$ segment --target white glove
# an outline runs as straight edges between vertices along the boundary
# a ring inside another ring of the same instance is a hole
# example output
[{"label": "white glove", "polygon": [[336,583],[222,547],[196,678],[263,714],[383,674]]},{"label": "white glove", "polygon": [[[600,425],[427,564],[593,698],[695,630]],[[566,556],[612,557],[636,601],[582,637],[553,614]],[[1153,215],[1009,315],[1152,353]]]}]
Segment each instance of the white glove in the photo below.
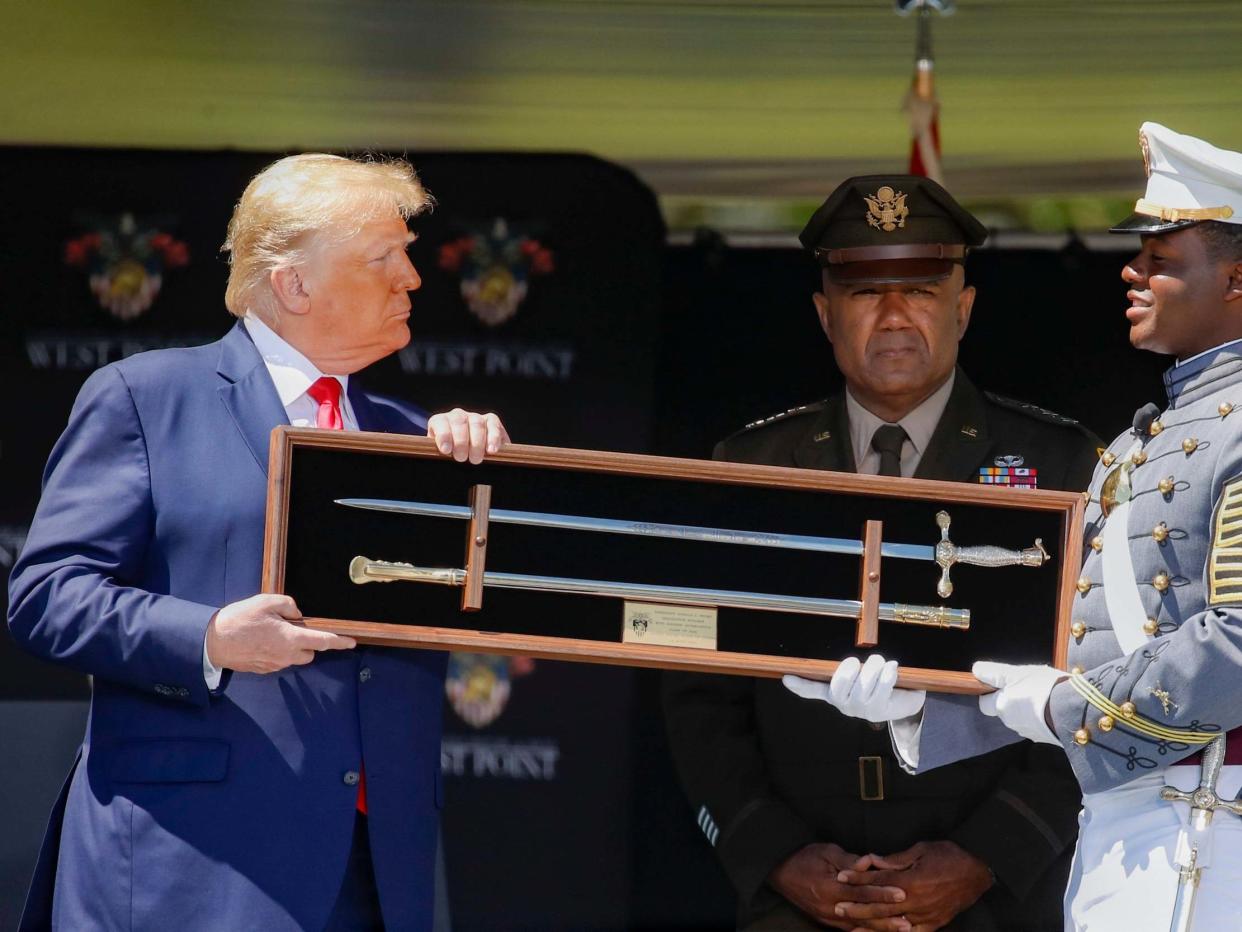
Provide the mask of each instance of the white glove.
[{"label": "white glove", "polygon": [[881,655],[872,654],[863,665],[854,656],[842,661],[829,682],[805,679],[797,676],[787,675],[782,678],[783,685],[799,697],[824,701],[835,707],[845,715],[873,722],[882,722],[914,716],[922,709],[926,696],[925,691],[894,688],[897,679],[898,665],[896,661],[885,661]]},{"label": "white glove", "polygon": [[1060,745],[1059,741],[1049,727],[1044,717],[1051,690],[1066,673],[1045,665],[1018,665],[981,661],[972,666],[972,674],[985,684],[995,687],[997,691],[979,696],[980,711],[985,715],[999,717],[1005,725],[1023,737],[1032,741]]}]

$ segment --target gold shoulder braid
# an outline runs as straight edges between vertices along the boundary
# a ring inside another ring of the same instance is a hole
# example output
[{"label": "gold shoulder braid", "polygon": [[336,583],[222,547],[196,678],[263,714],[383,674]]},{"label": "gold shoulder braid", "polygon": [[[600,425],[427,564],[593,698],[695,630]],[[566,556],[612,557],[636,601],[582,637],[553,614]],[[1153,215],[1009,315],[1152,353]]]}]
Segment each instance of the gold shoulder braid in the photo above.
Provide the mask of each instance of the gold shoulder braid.
[{"label": "gold shoulder braid", "polygon": [[1083,674],[1072,673],[1069,680],[1072,687],[1093,707],[1114,719],[1115,723],[1158,740],[1196,745],[1206,744],[1220,735],[1219,731],[1210,732],[1169,728],[1138,715],[1132,703],[1125,703],[1122,707],[1116,704],[1087,680]]},{"label": "gold shoulder braid", "polygon": [[1242,602],[1242,479],[1235,479],[1226,484],[1221,496],[1217,511],[1209,561],[1209,605]]}]

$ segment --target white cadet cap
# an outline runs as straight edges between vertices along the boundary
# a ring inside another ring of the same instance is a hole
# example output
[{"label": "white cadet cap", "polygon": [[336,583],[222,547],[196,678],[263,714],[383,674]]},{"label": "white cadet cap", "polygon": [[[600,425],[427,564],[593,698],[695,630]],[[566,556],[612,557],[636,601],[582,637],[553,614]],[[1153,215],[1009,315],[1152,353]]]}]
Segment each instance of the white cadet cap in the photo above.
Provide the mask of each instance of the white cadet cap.
[{"label": "white cadet cap", "polygon": [[1242,224],[1242,153],[1221,149],[1192,136],[1177,133],[1157,123],[1146,122],[1140,128],[1139,139],[1148,181],[1145,195],[1137,201],[1133,214],[1112,228],[1110,232],[1129,233],[1162,233],[1207,220]]}]

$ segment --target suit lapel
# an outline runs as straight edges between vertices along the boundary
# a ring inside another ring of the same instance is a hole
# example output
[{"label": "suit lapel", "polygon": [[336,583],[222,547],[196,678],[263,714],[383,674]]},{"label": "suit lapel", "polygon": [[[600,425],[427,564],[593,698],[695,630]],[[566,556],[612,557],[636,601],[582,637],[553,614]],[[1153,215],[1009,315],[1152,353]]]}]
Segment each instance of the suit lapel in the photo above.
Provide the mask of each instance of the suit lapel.
[{"label": "suit lapel", "polygon": [[224,383],[217,389],[222,402],[256,461],[266,476],[268,463],[271,431],[277,425],[288,424],[286,413],[266,368],[243,324],[239,321],[221,341],[221,353],[217,371]]},{"label": "suit lapel", "polygon": [[830,397],[811,429],[794,449],[793,458],[798,467],[844,472],[856,472],[846,410],[844,392]]},{"label": "suit lapel", "polygon": [[386,429],[386,421],[378,407],[367,396],[363,390],[357,377],[353,376],[349,379],[348,396],[359,429],[365,431],[382,431]]},{"label": "suit lapel", "polygon": [[942,416],[915,473],[916,478],[938,479],[953,481],[971,481],[976,479],[978,469],[986,460],[991,447],[991,441],[985,404],[982,397],[960,368],[956,372],[954,387]]}]

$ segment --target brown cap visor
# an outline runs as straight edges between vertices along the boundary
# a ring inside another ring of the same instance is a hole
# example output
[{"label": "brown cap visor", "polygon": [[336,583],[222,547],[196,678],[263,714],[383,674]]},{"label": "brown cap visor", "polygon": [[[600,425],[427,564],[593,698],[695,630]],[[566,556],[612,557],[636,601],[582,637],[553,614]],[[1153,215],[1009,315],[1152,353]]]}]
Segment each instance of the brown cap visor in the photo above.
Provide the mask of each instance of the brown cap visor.
[{"label": "brown cap visor", "polygon": [[954,264],[963,260],[957,259],[939,259],[917,258],[851,262],[840,264],[825,264],[823,268],[825,276],[836,284],[849,284],[865,282],[877,283],[928,282],[943,280],[951,274]]}]

